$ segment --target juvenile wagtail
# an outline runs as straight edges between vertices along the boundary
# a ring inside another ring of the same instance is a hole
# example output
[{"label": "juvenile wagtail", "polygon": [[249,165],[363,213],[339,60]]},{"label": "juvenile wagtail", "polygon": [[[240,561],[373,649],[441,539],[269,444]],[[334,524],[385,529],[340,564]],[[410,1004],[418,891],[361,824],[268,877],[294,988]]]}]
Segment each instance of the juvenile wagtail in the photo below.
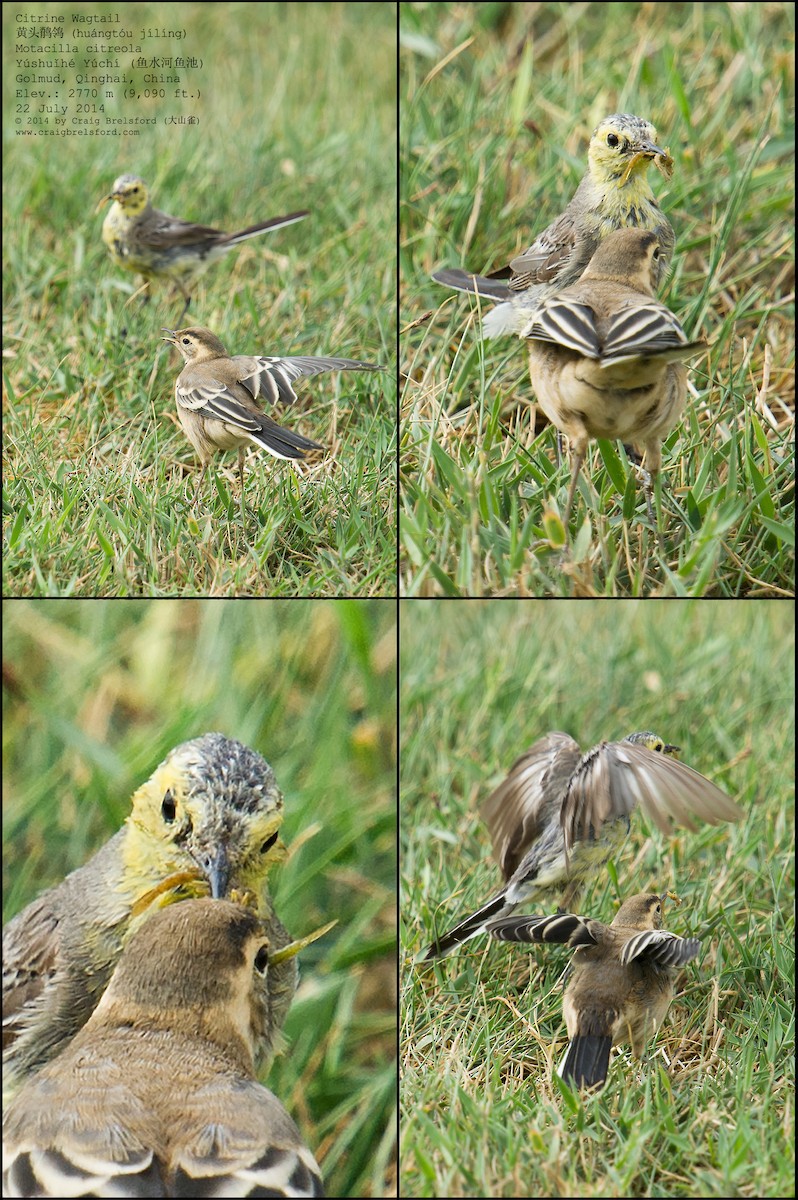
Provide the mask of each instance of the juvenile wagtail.
[{"label": "juvenile wagtail", "polygon": [[704,341],[689,341],[676,316],[653,296],[663,249],[655,233],[637,228],[612,231],[599,245],[580,279],[543,300],[519,332],[528,348],[530,378],[540,407],[557,429],[568,437],[574,455],[564,520],[568,524],[579,475],[590,438],[620,439],[641,445],[644,450],[644,480],[649,519],[654,523],[650,478],[661,469],[661,444],[680,417],[687,393],[687,370],[683,361],[706,349]]},{"label": "juvenile wagtail", "polygon": [[60,1055],[27,1080],[4,1114],[3,1196],[63,1196],[88,1195],[165,1196],[322,1196],[321,1170],[278,1098],[259,1083],[254,1072],[260,1008],[271,966],[271,944],[257,915],[245,904],[209,899],[186,899],[147,916],[126,944],[103,996],[82,1030]]},{"label": "juvenile wagtail", "polygon": [[177,348],[186,364],[177,379],[175,391],[178,415],[183,429],[198,454],[202,467],[195,494],[196,498],[209,463],[218,450],[237,449],[242,501],[244,447],[251,443],[280,459],[302,459],[309,451],[323,449],[320,444],[277,424],[263,409],[260,402],[291,404],[297,399],[292,384],[299,378],[334,370],[377,371],[380,366],[350,359],[327,357],[291,357],[229,356],[222,342],[207,329],[198,327],[164,332],[169,335],[163,339]]},{"label": "juvenile wagtail", "polygon": [[[211,731],[175,747],[133,795],[130,812],[121,829],[87,861],[16,914],[3,929],[3,1082],[9,1090],[58,1055],[86,1022],[102,996],[138,913],[148,911],[165,885],[178,873],[185,877],[182,894],[228,898],[235,892],[252,894],[274,953],[293,940],[275,915],[268,884],[269,871],[286,856],[280,833],[285,805],[272,768],[259,754],[236,740]],[[258,1022],[258,1053],[267,1057],[284,1021],[296,986],[296,961],[275,964],[263,981]]]},{"label": "juvenile wagtail", "polygon": [[564,943],[577,950],[571,962],[571,977],[563,999],[563,1011],[570,1042],[559,1072],[563,1078],[579,1087],[602,1086],[607,1076],[611,1047],[628,1041],[636,1058],[642,1058],[646,1043],[661,1025],[673,996],[676,970],[699,955],[700,943],[696,938],[685,939],[662,929],[662,897],[655,894],[637,894],[623,902],[610,926],[596,920],[568,913],[543,918],[510,916],[488,924],[488,930],[496,940],[538,943]]}]

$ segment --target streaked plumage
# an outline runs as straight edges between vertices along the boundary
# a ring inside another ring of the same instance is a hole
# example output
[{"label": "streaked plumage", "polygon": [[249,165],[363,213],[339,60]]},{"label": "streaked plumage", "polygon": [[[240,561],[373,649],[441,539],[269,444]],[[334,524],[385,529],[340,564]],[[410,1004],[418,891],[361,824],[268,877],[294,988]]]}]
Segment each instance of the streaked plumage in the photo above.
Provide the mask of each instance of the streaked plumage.
[{"label": "streaked plumage", "polygon": [[620,742],[602,743],[584,754],[575,740],[565,733],[553,732],[538,741],[513,764],[506,778],[484,803],[482,811],[505,885],[487,902],[432,943],[425,955],[427,960],[445,954],[486,929],[487,924],[512,913],[521,902],[559,896],[563,907],[569,906],[588,878],[620,850],[628,834],[630,813],[638,806],[664,832],[670,831],[672,822],[695,830],[696,819],[711,824],[739,819],[742,813],[738,806],[712,782],[672,756],[678,750],[651,732],[635,732]]}]

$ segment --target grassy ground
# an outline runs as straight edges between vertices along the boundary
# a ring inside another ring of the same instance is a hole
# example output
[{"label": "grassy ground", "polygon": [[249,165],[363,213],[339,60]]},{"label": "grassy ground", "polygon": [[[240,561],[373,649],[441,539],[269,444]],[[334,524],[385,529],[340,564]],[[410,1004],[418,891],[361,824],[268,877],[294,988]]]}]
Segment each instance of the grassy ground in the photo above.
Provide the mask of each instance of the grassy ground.
[{"label": "grassy ground", "polygon": [[[157,117],[132,137],[19,138],[12,71],[6,76],[4,168],[4,595],[110,596],[393,595],[396,590],[396,272],[396,14],[393,4],[126,4],[125,25],[187,30],[182,52],[202,59],[202,67],[183,76],[196,99],[140,99],[102,96],[106,117]],[[138,281],[112,265],[100,237],[103,214],[94,210],[118,174],[137,172],[150,184],[157,208],[230,231],[305,207],[312,213],[305,221],[251,241],[209,269],[200,281],[186,322],[210,327],[233,354],[333,354],[386,365],[384,374],[336,373],[301,382],[297,406],[276,416],[326,448],[297,468],[252,450],[246,468],[247,517],[240,516],[235,455],[219,455],[195,507],[190,503],[199,467],[174,413],[174,381],[183,361],[160,342],[161,326],[175,328],[183,302],[161,288],[148,305],[131,298]],[[3,9],[5,38],[15,31],[13,4]],[[193,125],[166,124],[168,116],[198,118]],[[47,11],[71,14],[73,6],[55,3]],[[93,14],[117,12],[113,5],[98,4]]]},{"label": "grassy ground", "polygon": [[[404,381],[401,435],[400,587],[405,595],[781,596],[793,589],[793,114],[794,77],[792,6],[680,5],[447,4],[402,6],[400,80],[401,371]],[[570,474],[569,462],[557,463],[554,430],[537,422],[523,349],[511,339],[483,343],[476,300],[441,289],[429,275],[444,265],[484,271],[503,266],[566,206],[583,172],[590,133],[601,118],[618,110],[649,117],[675,158],[675,174],[668,185],[652,172],[653,184],[677,233],[673,271],[663,296],[692,336],[707,337],[711,350],[694,365],[686,415],[665,443],[661,517],[667,552],[661,556],[645,516],[643,499],[620,445],[595,443],[577,497],[570,561],[563,567],[561,518]]]},{"label": "grassy ground", "polygon": [[[401,601],[401,1060],[402,1196],[776,1196],[792,1194],[794,1137],[794,662],[793,605],[770,602],[748,605],[486,602],[455,604]],[[570,955],[556,947],[537,951],[477,939],[430,969],[414,966],[413,955],[493,892],[499,882],[477,808],[517,756],[544,732],[567,730],[585,746],[651,728],[682,748],[681,757],[732,795],[748,814],[739,824],[660,836],[638,815],[614,876],[602,870],[577,909],[609,921],[617,896],[670,887],[684,902],[667,910],[667,928],[702,939],[700,959],[680,973],[675,1001],[645,1066],[616,1054],[605,1090],[582,1102],[550,1077],[565,1048],[559,981]]]},{"label": "grassy ground", "polygon": [[199,734],[217,729],[259,750],[273,766],[285,798],[285,837],[291,856],[273,875],[277,910],[289,930],[300,936],[337,917],[337,927],[301,955],[301,985],[286,1025],[288,1051],[277,1059],[266,1081],[289,1108],[320,1161],[330,1196],[396,1196],[396,1020],[395,605],[387,600],[251,603],[229,601],[103,602],[8,601],[4,605],[4,921],[82,862],[118,828],[129,811],[129,797],[172,746]]}]

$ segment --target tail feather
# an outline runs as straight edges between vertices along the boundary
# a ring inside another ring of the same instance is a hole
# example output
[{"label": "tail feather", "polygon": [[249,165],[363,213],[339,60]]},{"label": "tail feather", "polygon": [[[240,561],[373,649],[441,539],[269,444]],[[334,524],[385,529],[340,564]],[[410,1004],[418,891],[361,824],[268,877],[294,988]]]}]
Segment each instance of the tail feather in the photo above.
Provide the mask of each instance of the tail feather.
[{"label": "tail feather", "polygon": [[517,905],[507,903],[505,889],[500,893],[454,927],[447,933],[432,943],[425,953],[423,961],[427,961],[433,958],[444,956],[459,945],[485,931],[487,923],[502,916],[510,914]]},{"label": "tail feather", "polygon": [[478,295],[482,298],[494,301],[508,300],[513,294],[508,286],[496,279],[473,274],[459,269],[446,269],[433,273],[432,277],[436,282],[456,290]]},{"label": "tail feather", "polygon": [[309,215],[309,210],[302,210],[284,216],[273,218],[225,236],[219,243],[226,246],[233,245],[265,232],[298,222]]},{"label": "tail feather", "polygon": [[603,1085],[607,1077],[612,1040],[610,1036],[584,1035],[575,1037],[571,1040],[558,1072],[566,1082],[573,1082],[577,1088]]},{"label": "tail feather", "polygon": [[276,457],[288,460],[302,459],[309,451],[323,449],[322,445],[305,437],[298,433],[280,426],[264,414],[259,423],[259,428],[248,435],[253,442]]}]

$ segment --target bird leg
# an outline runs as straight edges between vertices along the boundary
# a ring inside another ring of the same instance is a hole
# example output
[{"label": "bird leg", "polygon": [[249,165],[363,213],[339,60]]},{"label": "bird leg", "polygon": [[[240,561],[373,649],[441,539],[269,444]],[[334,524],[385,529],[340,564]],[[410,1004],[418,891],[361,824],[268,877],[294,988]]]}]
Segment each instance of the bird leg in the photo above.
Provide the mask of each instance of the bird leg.
[{"label": "bird leg", "polygon": [[244,445],[238,447],[238,463],[240,491],[240,502],[242,523],[246,520],[246,508],[244,498]]},{"label": "bird leg", "polygon": [[202,464],[202,466],[199,479],[191,501],[192,508],[196,504],[208,466],[208,460]]},{"label": "bird leg", "polygon": [[571,481],[566,504],[566,510],[564,520],[564,524],[567,531],[568,527],[575,493],[580,471],[586,454],[586,444],[580,440],[579,444],[572,446],[573,457]]}]

